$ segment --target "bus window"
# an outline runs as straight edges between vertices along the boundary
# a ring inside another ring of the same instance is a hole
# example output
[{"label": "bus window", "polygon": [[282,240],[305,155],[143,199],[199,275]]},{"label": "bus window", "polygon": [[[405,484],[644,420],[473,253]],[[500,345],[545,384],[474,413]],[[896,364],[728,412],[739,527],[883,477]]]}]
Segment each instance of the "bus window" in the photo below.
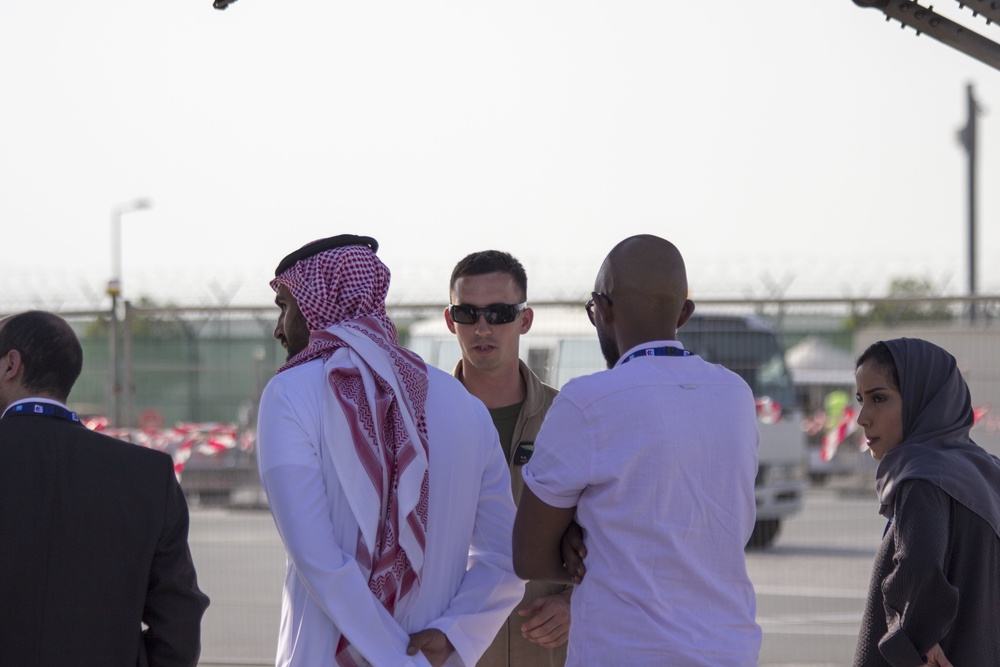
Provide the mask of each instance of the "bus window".
[{"label": "bus window", "polygon": [[712,363],[719,364],[736,373],[747,382],[756,397],[767,396],[785,406],[795,405],[794,389],[785,365],[782,351],[774,334],[762,331],[695,331],[687,332],[682,329],[678,333],[678,338],[687,349]]}]

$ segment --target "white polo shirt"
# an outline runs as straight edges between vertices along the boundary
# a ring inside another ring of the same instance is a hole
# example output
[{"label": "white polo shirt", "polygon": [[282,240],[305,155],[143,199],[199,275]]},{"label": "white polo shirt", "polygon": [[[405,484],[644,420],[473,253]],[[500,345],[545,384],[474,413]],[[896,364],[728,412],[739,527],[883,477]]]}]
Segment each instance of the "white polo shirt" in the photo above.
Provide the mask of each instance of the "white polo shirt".
[{"label": "white polo shirt", "polygon": [[[523,470],[524,481],[539,499],[553,507],[577,508],[577,519],[585,533],[587,574],[573,595],[568,665],[702,665],[714,667],[757,664],[762,632],[755,621],[755,594],[746,570],[744,551],[755,521],[754,482],[759,441],[753,395],[746,383],[732,372],[693,356],[639,356],[610,370],[573,380],[565,385],[549,411],[536,441],[534,455]],[[623,358],[640,349],[667,346],[681,348],[677,341],[653,341],[628,351]]]}]

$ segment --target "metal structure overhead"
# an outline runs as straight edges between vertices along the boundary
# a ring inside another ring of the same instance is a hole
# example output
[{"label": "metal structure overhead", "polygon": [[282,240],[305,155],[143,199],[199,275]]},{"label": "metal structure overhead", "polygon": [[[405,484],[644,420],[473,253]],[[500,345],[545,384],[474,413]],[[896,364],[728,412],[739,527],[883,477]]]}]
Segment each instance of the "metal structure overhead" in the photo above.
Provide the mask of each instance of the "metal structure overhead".
[{"label": "metal structure overhead", "polygon": [[[886,15],[886,22],[894,19],[900,22],[902,27],[911,27],[919,34],[925,34],[994,68],[1000,70],[1000,44],[934,11],[933,6],[924,7],[914,0],[852,0],[856,5],[880,10]],[[961,8],[968,8],[974,17],[982,16],[988,25],[995,22],[1000,23],[1000,0],[956,0]],[[213,8],[224,11],[237,0],[213,0]]]},{"label": "metal structure overhead", "polygon": [[[994,68],[1000,70],[1000,44],[934,11],[932,6],[924,7],[912,0],[852,0],[857,6],[879,9],[886,15],[886,22],[894,19],[900,22],[902,27],[911,27],[919,34],[925,34]],[[970,9],[973,17],[982,17],[988,26],[994,22],[1000,23],[1000,0],[957,0],[960,8]]]}]

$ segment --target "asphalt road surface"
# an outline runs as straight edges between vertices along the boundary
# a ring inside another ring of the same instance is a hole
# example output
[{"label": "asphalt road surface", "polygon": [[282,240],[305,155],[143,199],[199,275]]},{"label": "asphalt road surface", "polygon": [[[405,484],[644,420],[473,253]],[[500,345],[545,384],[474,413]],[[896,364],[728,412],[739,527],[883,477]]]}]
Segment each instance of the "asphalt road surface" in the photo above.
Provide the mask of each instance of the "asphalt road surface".
[{"label": "asphalt road surface", "polygon": [[[784,524],[773,548],[747,554],[748,568],[757,592],[758,620],[764,635],[759,665],[798,667],[840,666],[851,663],[873,557],[884,527],[869,480],[859,479],[809,491],[804,511]],[[213,599],[203,622],[203,646],[201,667],[229,667],[273,664],[284,572],[284,551],[267,510],[192,509],[191,546],[202,588]]]}]

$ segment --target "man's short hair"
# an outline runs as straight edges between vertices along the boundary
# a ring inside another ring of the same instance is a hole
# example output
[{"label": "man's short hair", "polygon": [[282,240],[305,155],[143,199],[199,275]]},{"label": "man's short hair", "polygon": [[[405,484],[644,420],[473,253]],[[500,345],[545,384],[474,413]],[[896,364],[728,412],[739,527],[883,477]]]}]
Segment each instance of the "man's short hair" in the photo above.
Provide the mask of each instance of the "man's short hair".
[{"label": "man's short hair", "polygon": [[52,313],[34,310],[12,316],[0,323],[0,356],[4,356],[13,349],[19,352],[24,369],[22,384],[26,390],[49,393],[64,401],[81,373],[83,356],[82,347],[76,335],[65,320]]},{"label": "man's short hair", "polygon": [[495,272],[504,273],[512,276],[520,293],[519,299],[523,302],[527,300],[527,276],[524,268],[520,262],[509,253],[497,250],[486,250],[472,253],[460,260],[453,270],[450,281],[449,288],[453,293],[457,280],[462,277],[482,275]]}]

